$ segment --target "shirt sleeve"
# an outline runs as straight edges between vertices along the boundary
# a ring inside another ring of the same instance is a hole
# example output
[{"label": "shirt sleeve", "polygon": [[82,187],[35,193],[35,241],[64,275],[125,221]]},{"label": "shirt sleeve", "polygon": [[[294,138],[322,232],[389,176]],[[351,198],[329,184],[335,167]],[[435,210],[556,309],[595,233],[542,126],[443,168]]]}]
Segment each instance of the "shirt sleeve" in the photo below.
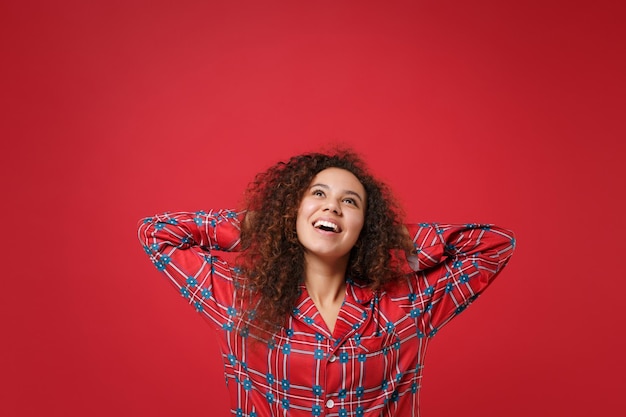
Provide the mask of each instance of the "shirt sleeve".
[{"label": "shirt sleeve", "polygon": [[215,255],[215,251],[236,252],[240,246],[240,223],[245,213],[231,210],[166,213],[146,218],[139,222],[138,237],[146,253],[156,268],[166,276],[185,300],[198,312],[220,329],[227,324],[235,314],[233,303],[235,286],[232,278],[238,271],[227,262]]},{"label": "shirt sleeve", "polygon": [[409,264],[414,273],[410,274],[409,286],[410,316],[417,319],[419,332],[427,336],[432,336],[451,319],[462,311],[486,289],[507,264],[515,248],[515,238],[513,232],[491,225],[472,224],[460,225],[450,225],[422,223],[407,226],[415,247],[415,255],[408,257]]}]

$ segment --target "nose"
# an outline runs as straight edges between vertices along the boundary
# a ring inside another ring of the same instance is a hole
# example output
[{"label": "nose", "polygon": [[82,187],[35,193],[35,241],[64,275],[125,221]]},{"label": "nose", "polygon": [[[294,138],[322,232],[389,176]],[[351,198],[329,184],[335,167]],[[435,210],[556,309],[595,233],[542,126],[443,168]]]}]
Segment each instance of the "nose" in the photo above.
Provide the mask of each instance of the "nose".
[{"label": "nose", "polygon": [[330,200],[328,201],[327,201],[324,211],[330,211],[336,214],[337,215],[341,215],[341,211],[340,206],[337,202]]}]

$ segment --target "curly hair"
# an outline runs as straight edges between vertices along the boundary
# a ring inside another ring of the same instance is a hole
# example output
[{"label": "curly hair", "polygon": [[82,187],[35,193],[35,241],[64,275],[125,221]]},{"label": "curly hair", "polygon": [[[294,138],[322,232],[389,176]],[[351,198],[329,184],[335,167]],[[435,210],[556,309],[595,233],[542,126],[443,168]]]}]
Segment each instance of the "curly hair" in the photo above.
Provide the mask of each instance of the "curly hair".
[{"label": "curly hair", "polygon": [[399,254],[413,250],[413,245],[400,220],[401,211],[387,186],[370,175],[359,157],[351,151],[342,150],[331,154],[313,153],[294,156],[286,162],[280,162],[264,172],[257,174],[246,190],[246,201],[248,212],[241,231],[242,252],[241,265],[244,278],[240,286],[249,290],[241,292],[250,295],[257,301],[253,317],[259,328],[271,331],[279,329],[293,308],[300,293],[300,284],[304,282],[304,249],[298,239],[296,231],[296,219],[300,202],[314,177],[320,172],[328,168],[340,168],[351,172],[362,184],[366,192],[366,208],[363,228],[355,245],[350,253],[346,275],[350,279],[375,291],[398,279],[400,275]]}]

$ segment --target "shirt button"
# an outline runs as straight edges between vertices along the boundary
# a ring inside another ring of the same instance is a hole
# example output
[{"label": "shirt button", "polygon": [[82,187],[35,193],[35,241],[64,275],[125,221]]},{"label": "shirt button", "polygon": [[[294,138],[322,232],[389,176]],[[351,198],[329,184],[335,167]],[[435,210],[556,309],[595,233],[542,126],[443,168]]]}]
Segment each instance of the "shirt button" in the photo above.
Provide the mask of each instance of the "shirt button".
[{"label": "shirt button", "polygon": [[329,362],[331,362],[331,363],[336,361],[337,357],[335,355],[331,355],[329,358]]},{"label": "shirt button", "polygon": [[326,403],[326,407],[330,409],[334,407],[335,404],[333,400],[331,399],[329,399]]}]

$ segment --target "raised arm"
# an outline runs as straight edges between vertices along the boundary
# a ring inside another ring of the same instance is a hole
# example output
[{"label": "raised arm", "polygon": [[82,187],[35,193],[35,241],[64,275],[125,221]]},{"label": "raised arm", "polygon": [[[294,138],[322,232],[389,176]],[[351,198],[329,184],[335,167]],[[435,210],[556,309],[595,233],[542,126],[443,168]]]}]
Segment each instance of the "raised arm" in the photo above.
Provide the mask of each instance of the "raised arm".
[{"label": "raised arm", "polygon": [[415,271],[414,278],[410,280],[411,292],[409,298],[411,302],[411,316],[418,319],[418,326],[425,335],[432,336],[453,317],[462,311],[484,291],[507,264],[515,247],[515,238],[511,231],[490,225],[471,224],[461,225],[447,225],[421,223],[407,226],[414,242],[416,254],[408,258],[411,268]]},{"label": "raised arm", "polygon": [[246,213],[230,210],[213,210],[209,211],[167,213],[143,219],[139,224],[138,237],[154,266],[168,278],[190,305],[217,326],[224,326],[232,315],[233,295],[233,276],[235,269],[226,262],[215,255],[214,251],[237,251],[240,243],[240,222]]}]

